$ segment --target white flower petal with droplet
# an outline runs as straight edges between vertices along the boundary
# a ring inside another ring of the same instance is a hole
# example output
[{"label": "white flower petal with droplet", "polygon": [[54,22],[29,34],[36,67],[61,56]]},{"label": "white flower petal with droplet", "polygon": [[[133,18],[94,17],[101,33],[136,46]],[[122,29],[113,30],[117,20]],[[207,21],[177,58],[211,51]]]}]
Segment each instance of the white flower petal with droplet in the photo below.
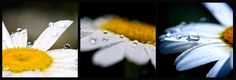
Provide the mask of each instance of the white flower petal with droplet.
[{"label": "white flower petal with droplet", "polygon": [[35,48],[45,51],[49,49],[57,40],[62,34],[73,22],[74,21],[66,20],[62,20],[57,22],[56,23],[55,21],[54,26],[49,26],[38,38],[34,43],[32,47]]},{"label": "white flower petal with droplet", "polygon": [[[144,48],[148,48],[149,51],[149,47],[144,47],[148,45],[139,44],[141,43],[142,42],[137,42],[138,44],[136,45],[133,45],[133,41],[122,35],[111,32],[106,30],[100,29],[101,24],[103,24],[110,20],[114,16],[112,15],[105,15],[107,16],[100,17],[94,20],[95,21],[91,21],[91,19],[86,18],[82,18],[81,25],[81,29],[80,50],[83,52],[89,51],[101,48],[101,50],[98,50],[93,56],[92,60],[94,64],[103,67],[108,67],[116,63],[117,63],[125,58],[129,61],[134,63],[138,65],[143,65],[147,64],[150,59],[151,61],[155,68],[155,64],[156,64],[154,60],[157,60],[152,56],[156,54],[156,52],[148,51]],[[136,48],[137,49],[132,48],[135,46]],[[155,46],[153,45],[153,47],[157,47]],[[149,52],[151,53],[146,53]]]},{"label": "white flower petal with droplet", "polygon": [[[178,53],[183,52],[182,54],[177,57],[175,61],[177,71],[181,71],[188,70],[214,61],[216,61],[216,63],[213,68],[209,71],[206,77],[225,77],[233,68],[233,51],[232,47],[229,46],[233,44],[226,43],[223,39],[222,41],[222,32],[224,32],[227,28],[232,26],[233,27],[232,23],[233,21],[232,17],[233,12],[232,11],[227,4],[223,3],[203,3],[218,20],[222,25],[215,24],[209,23],[191,23],[187,25],[188,24],[182,23],[181,24],[174,27],[169,28],[165,31],[170,34],[166,34],[162,35],[158,38],[163,42],[160,46],[160,49],[161,53]],[[198,36],[199,34],[199,39],[195,41],[191,41],[187,40],[186,35],[187,35],[191,32],[197,33]],[[176,36],[176,35],[180,35],[181,36]],[[230,32],[229,35],[231,35]],[[196,44],[194,45],[191,44]]]},{"label": "white flower petal with droplet", "polygon": [[[73,21],[67,20],[63,20],[55,23],[49,23],[49,25],[54,25],[54,27],[52,26],[46,29],[41,35],[38,39],[38,40],[35,44],[36,47],[47,52],[49,56],[53,58],[53,61],[52,66],[51,66],[47,69],[44,71],[38,71],[40,70],[32,71],[24,71],[19,73],[15,73],[7,71],[2,71],[3,75],[3,77],[77,77],[78,75],[77,68],[78,70],[78,64],[77,66],[78,58],[78,50],[72,49],[59,49],[47,51],[55,42],[64,31],[71,25]],[[3,35],[3,40],[7,40],[2,42],[3,43],[2,47],[3,51],[5,48],[28,47],[26,46],[27,42],[27,33],[26,29],[16,33],[12,34],[12,37],[10,37],[10,36],[4,24],[5,23],[2,23]],[[52,31],[58,31],[58,35],[56,38],[52,38],[50,32]],[[49,45],[48,42],[48,40],[49,41]],[[49,39],[54,39],[52,40]]]},{"label": "white flower petal with droplet", "polygon": [[[108,34],[104,34],[104,32],[102,31],[97,31],[93,33],[92,34],[80,39],[80,43],[82,43],[79,45],[83,47],[80,47],[80,50],[83,51],[88,51],[93,50],[98,48],[107,46],[113,44],[118,43],[126,40],[124,39],[123,39],[118,36],[113,36],[115,35],[109,32],[106,33]],[[107,41],[108,42],[104,42],[105,38]]]},{"label": "white flower petal with droplet", "polygon": [[27,29],[26,29],[22,30],[22,31],[11,34],[11,37],[16,48],[17,47],[26,47],[28,38],[27,33]]}]

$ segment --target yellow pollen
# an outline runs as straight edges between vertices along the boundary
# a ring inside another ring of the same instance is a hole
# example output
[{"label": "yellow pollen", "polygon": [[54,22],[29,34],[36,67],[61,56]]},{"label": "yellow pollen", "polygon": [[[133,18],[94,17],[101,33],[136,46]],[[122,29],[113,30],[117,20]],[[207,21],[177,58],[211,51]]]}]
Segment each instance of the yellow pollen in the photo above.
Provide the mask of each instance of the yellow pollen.
[{"label": "yellow pollen", "polygon": [[19,73],[25,71],[33,71],[38,70],[43,71],[49,67],[52,63],[53,62],[51,57],[45,52],[37,49],[31,48],[9,48],[4,50],[3,49],[2,58],[2,67],[3,65],[2,69],[6,71],[10,71],[15,73]]},{"label": "yellow pollen", "polygon": [[224,32],[222,32],[221,37],[222,40],[226,43],[232,46],[233,42],[233,26],[228,27],[227,30],[226,28]]},{"label": "yellow pollen", "polygon": [[155,45],[156,43],[156,27],[153,25],[145,23],[138,22],[132,21],[130,21],[126,19],[115,16],[110,20],[104,24],[102,24],[100,28],[104,30],[107,30],[120,35],[123,35],[131,40],[138,40],[139,42],[153,44]]}]

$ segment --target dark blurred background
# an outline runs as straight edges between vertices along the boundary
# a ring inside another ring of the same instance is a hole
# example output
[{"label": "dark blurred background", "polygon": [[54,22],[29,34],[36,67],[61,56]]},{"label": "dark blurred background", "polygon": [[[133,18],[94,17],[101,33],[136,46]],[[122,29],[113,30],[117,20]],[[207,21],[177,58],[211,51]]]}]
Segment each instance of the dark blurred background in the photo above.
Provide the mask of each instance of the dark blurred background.
[{"label": "dark blurred background", "polygon": [[[176,26],[177,25],[184,21],[184,22],[188,23],[193,22],[206,22],[220,24],[208,10],[200,3],[195,3],[197,2],[191,3],[192,2],[184,3],[180,3],[174,2],[176,3],[160,3],[159,2],[157,12],[158,10],[158,23],[157,21],[158,29],[158,36],[165,33],[164,30],[170,27]],[[175,59],[182,53],[178,53],[176,54],[157,54],[157,71],[158,77],[165,78],[177,78],[181,79],[190,78],[205,78],[209,70],[214,66],[215,62],[212,62],[208,64],[189,70],[185,71],[180,71],[182,72],[176,71],[176,67],[174,64]],[[230,75],[227,77],[232,77],[232,71]],[[232,3],[231,6],[232,8]]]},{"label": "dark blurred background", "polygon": [[[151,24],[155,25],[156,23],[156,4],[154,3],[80,3],[80,17],[89,17],[93,19],[109,14],[115,15],[132,20],[137,20]],[[128,78],[126,77],[133,78],[152,78],[156,77],[156,72],[154,68],[150,62],[146,65],[142,66],[138,66],[134,64],[127,62],[127,60],[124,60],[112,66],[106,68],[102,68],[98,66],[93,65],[92,61],[92,57],[97,50],[93,50],[95,51],[87,52],[82,52],[80,55],[80,77],[83,78]],[[129,64],[129,68],[126,68],[127,64]],[[131,68],[134,70],[126,70],[129,69]]]},{"label": "dark blurred background", "polygon": [[15,32],[18,27],[25,29],[26,28],[28,32],[28,41],[32,42],[37,39],[42,32],[48,27],[48,23],[51,22],[55,22],[61,20],[73,20],[74,22],[61,36],[57,41],[52,47],[51,49],[63,48],[63,45],[67,43],[69,43],[73,49],[78,49],[78,3],[76,2],[20,2],[14,1],[16,2],[4,2],[2,10],[2,20],[5,24],[9,32],[9,33],[14,32]]}]

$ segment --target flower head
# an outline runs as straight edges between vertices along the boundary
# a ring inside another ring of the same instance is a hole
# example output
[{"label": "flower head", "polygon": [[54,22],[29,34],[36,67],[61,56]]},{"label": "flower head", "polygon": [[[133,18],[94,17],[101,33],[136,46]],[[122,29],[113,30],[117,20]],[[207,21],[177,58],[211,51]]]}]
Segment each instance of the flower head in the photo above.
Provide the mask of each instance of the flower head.
[{"label": "flower head", "polygon": [[156,41],[156,30],[154,25],[149,24],[136,21],[131,21],[127,19],[116,16],[106,16],[97,19],[94,21],[88,18],[82,18],[81,21],[81,36],[80,43],[81,43],[80,47],[81,51],[88,51],[96,49],[101,48],[101,50],[97,51],[93,57],[93,63],[102,67],[107,67],[112,65],[124,59],[125,58],[132,62],[133,62],[139,65],[143,65],[147,63],[150,59],[152,63],[155,67],[156,55],[156,51],[155,47]]},{"label": "flower head", "polygon": [[227,75],[233,68],[233,46],[232,48],[233,40],[233,12],[231,8],[225,3],[206,3],[202,4],[206,7],[221,24],[207,23],[189,23],[191,24],[181,23],[181,24],[166,30],[167,34],[165,34],[159,37],[163,43],[159,46],[161,53],[166,54],[178,53],[183,52],[175,59],[176,68],[178,71],[182,71],[191,69],[211,62],[216,61],[216,63],[210,71],[208,72],[207,77],[222,77]]},{"label": "flower head", "polygon": [[2,69],[3,77],[76,77],[77,75],[77,65],[76,63],[78,59],[77,54],[78,56],[77,50],[75,49],[62,49],[48,50],[56,41],[60,36],[73,22],[74,21],[66,20],[62,20],[54,23],[49,23],[49,27],[44,31],[34,43],[35,44],[30,44],[27,40],[27,30],[25,29],[18,28],[16,32],[10,35],[7,30],[3,22],[2,23],[2,33],[3,37],[2,38]]}]

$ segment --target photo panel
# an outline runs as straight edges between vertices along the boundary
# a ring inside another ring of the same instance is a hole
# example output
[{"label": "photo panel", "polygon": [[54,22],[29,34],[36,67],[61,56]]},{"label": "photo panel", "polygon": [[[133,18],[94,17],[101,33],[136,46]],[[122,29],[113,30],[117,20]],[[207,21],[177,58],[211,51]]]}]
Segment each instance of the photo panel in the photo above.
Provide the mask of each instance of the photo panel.
[{"label": "photo panel", "polygon": [[136,78],[155,79],[156,77],[156,12],[155,14],[156,4],[154,3],[120,3],[105,2],[103,3],[92,3],[86,2],[88,3],[80,3],[80,64],[80,77],[88,79],[89,78],[102,78],[123,79],[127,79],[131,78],[138,79]]},{"label": "photo panel", "polygon": [[52,78],[50,77],[56,78],[60,77],[61,78],[78,78],[78,23],[78,2],[60,2],[56,3],[48,2],[5,2],[2,8],[2,78],[23,78],[21,77],[33,78],[37,77],[44,78]]},{"label": "photo panel", "polygon": [[177,3],[158,3],[158,15],[161,20],[157,19],[162,27],[158,27],[158,40],[160,41],[160,45],[158,45],[161,54],[157,54],[157,63],[158,77],[163,78],[172,78],[176,79],[189,78],[232,78],[233,76],[233,32],[233,8],[231,3],[223,2],[195,2],[189,3],[185,2],[181,3],[175,2]]}]

